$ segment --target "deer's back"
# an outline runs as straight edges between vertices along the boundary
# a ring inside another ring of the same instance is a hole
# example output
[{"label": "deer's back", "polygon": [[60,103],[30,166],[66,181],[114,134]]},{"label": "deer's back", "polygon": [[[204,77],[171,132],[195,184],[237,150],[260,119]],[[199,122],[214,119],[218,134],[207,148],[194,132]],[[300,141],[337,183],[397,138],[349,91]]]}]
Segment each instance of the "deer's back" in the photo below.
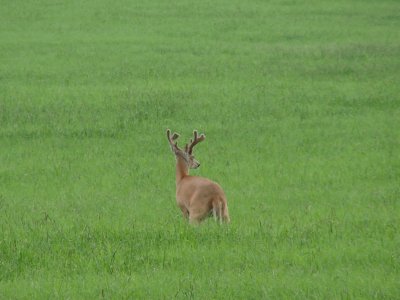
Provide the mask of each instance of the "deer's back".
[{"label": "deer's back", "polygon": [[205,201],[212,197],[221,197],[225,198],[224,192],[220,186],[216,183],[206,178],[195,176],[187,176],[181,180],[177,187],[177,201],[190,201],[194,198]]}]

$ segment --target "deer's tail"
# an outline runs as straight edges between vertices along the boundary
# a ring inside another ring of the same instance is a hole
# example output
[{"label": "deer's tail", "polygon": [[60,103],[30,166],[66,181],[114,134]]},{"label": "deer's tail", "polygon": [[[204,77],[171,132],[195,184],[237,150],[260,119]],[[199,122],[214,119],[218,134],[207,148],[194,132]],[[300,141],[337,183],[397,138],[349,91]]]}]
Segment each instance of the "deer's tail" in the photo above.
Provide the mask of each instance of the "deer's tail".
[{"label": "deer's tail", "polygon": [[222,222],[229,223],[230,221],[229,214],[227,205],[225,200],[220,198],[214,203],[213,210],[213,215],[215,220],[217,221],[217,218],[219,221],[221,225]]},{"label": "deer's tail", "polygon": [[226,223],[230,223],[230,220],[228,208],[226,201],[221,201],[223,207],[222,210],[222,220]]}]

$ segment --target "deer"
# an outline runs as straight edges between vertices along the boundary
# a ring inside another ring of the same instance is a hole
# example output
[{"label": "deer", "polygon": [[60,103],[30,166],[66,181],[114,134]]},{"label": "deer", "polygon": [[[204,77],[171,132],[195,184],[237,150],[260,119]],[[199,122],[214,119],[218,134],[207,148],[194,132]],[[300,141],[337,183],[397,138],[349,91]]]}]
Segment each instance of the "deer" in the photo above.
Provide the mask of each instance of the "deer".
[{"label": "deer", "polygon": [[197,129],[193,131],[193,138],[183,149],[178,146],[177,140],[180,135],[176,132],[171,135],[170,129],[167,129],[167,138],[172,151],[176,159],[176,198],[177,204],[181,211],[184,219],[189,221],[192,224],[198,224],[210,216],[213,215],[215,221],[219,221],[220,224],[230,222],[226,196],[219,184],[207,178],[189,175],[189,169],[196,169],[200,166],[200,162],[193,156],[193,148],[199,143],[205,140],[205,134],[198,135]]}]

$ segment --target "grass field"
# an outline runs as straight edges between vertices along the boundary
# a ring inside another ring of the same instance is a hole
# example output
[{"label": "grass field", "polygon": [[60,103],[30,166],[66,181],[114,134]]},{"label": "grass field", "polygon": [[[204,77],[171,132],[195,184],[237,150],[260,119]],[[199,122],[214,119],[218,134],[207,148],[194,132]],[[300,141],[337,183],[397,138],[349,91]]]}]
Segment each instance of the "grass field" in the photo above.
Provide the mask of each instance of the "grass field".
[{"label": "grass field", "polygon": [[[400,17],[398,1],[255,1],[101,1],[29,1],[1,1],[0,20],[0,299],[326,299],[400,299]],[[232,224],[218,227],[211,219],[200,226],[190,226],[183,221],[175,202],[175,161],[164,134],[167,128],[180,132],[183,138],[189,138],[193,129],[206,133],[208,139],[196,148],[196,156],[203,165],[191,174],[209,177],[220,183],[227,194]]]}]

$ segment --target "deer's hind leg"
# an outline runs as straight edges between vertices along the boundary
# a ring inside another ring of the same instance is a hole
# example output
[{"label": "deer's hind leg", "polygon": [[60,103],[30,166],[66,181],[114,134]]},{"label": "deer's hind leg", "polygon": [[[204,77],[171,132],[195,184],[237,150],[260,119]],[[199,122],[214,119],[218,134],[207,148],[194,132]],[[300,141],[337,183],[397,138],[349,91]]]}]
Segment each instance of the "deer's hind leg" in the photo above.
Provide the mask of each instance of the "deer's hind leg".
[{"label": "deer's hind leg", "polygon": [[185,220],[188,220],[189,218],[189,212],[185,206],[183,205],[179,205],[180,210],[181,208],[182,215]]},{"label": "deer's hind leg", "polygon": [[217,201],[214,201],[213,203],[212,212],[214,220],[215,221],[219,221],[221,224],[222,220],[222,206],[221,202]]},{"label": "deer's hind leg", "polygon": [[189,222],[193,224],[198,224],[202,221],[207,217],[209,216],[210,210],[205,207],[199,207],[197,208],[191,209],[189,213]]}]

